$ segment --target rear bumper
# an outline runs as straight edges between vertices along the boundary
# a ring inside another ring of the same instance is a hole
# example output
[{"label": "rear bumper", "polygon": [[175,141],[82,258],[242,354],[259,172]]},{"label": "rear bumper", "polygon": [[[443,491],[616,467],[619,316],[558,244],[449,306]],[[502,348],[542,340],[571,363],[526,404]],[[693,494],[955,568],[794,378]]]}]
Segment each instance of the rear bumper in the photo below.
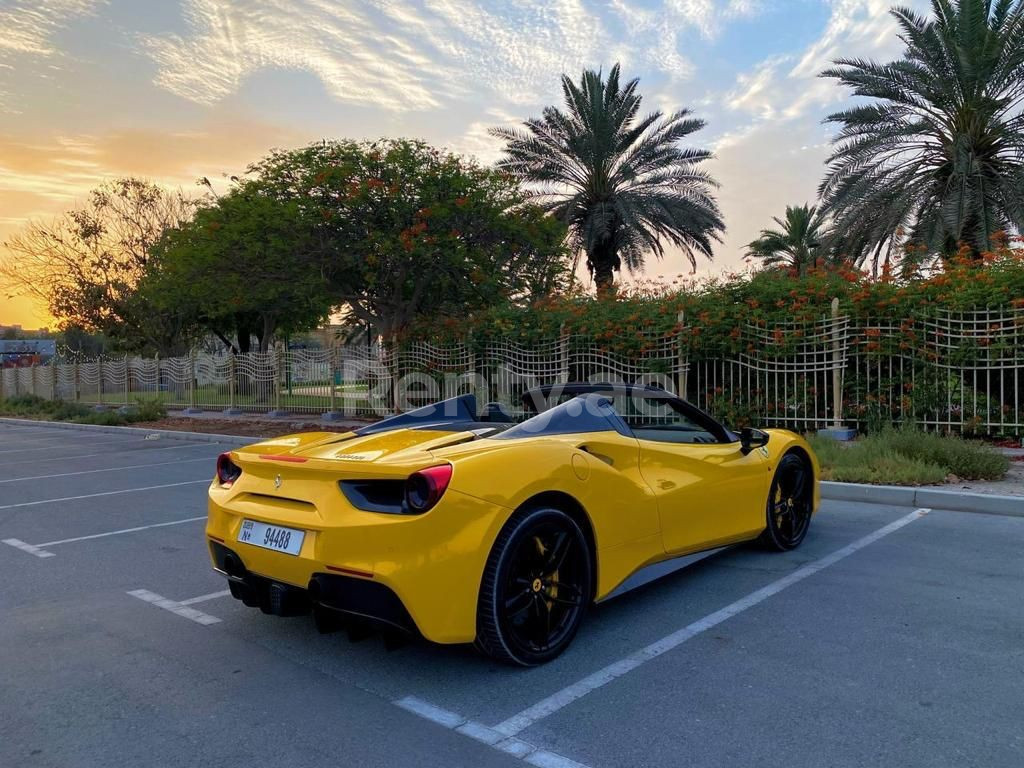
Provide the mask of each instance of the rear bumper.
[{"label": "rear bumper", "polygon": [[238,553],[218,542],[209,541],[210,550],[215,569],[228,579],[232,595],[251,607],[259,607],[266,613],[281,616],[301,615],[317,608],[363,619],[411,634],[419,634],[418,629],[401,600],[389,587],[371,580],[339,574],[315,573],[305,589],[277,582],[249,571]]},{"label": "rear bumper", "polygon": [[[438,505],[424,515],[408,517],[343,509],[342,504],[331,514],[332,524],[328,525],[318,516],[307,521],[280,518],[273,511],[246,506],[243,512],[231,509],[231,499],[211,493],[206,531],[213,567],[228,578],[233,594],[274,614],[289,615],[317,606],[375,620],[440,643],[470,642],[475,638],[478,591],[483,571],[492,543],[511,511],[450,489]],[[261,548],[236,540],[244,518],[306,530],[306,535],[298,556]]]}]

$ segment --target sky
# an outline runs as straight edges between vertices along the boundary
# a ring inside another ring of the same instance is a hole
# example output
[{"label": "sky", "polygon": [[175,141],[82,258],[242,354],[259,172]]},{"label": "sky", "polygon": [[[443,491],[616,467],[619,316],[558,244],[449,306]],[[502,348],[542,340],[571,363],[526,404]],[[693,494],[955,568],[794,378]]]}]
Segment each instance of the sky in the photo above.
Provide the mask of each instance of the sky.
[{"label": "sky", "polygon": [[[298,146],[319,138],[415,137],[491,163],[500,156],[501,143],[487,134],[490,127],[516,124],[560,100],[559,76],[621,63],[624,78],[638,77],[645,110],[689,108],[708,125],[687,143],[715,151],[706,169],[717,179],[727,232],[712,261],[698,264],[698,275],[741,269],[744,246],[789,205],[813,201],[835,129],[821,120],[850,100],[848,93],[817,75],[837,57],[895,59],[901,50],[888,0],[381,0],[0,0],[0,243],[32,219],[48,219],[72,207],[103,180],[132,174],[192,192],[199,176],[222,181],[273,148]],[[0,325],[18,323],[30,328],[50,323],[44,308],[0,292]],[[690,270],[682,254],[670,252],[663,261],[649,260],[646,277],[667,279]],[[924,0],[900,3],[925,10]]]}]

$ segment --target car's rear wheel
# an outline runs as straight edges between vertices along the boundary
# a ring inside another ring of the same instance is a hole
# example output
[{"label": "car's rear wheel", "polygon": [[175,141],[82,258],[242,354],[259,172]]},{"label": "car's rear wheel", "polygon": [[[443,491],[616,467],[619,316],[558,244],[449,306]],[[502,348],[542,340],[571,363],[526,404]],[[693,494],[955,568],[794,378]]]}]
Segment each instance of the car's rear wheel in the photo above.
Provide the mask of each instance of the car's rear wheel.
[{"label": "car's rear wheel", "polygon": [[783,551],[790,550],[798,546],[806,536],[811,518],[813,502],[813,473],[806,460],[794,453],[789,453],[782,458],[776,470],[770,489],[766,511],[767,521],[766,528],[760,539],[763,544],[772,549]]},{"label": "car's rear wheel", "polygon": [[551,508],[537,508],[518,511],[506,524],[497,538],[484,571],[478,605],[478,627],[477,646],[487,654],[502,662],[525,666],[534,666],[555,658],[570,644],[584,616],[593,594],[593,562],[586,539],[578,524],[564,512]]}]

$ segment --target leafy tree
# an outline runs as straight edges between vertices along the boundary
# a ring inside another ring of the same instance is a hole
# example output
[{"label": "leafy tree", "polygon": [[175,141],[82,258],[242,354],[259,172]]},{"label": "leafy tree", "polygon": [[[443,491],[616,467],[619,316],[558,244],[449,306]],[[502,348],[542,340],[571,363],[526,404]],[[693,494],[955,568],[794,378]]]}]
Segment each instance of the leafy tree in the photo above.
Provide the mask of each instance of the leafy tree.
[{"label": "leafy tree", "polygon": [[505,157],[498,165],[519,179],[535,185],[537,197],[546,208],[569,227],[571,248],[584,255],[599,291],[611,289],[616,269],[640,270],[648,253],[661,258],[666,243],[681,249],[695,268],[697,253],[712,258],[712,244],[725,229],[712,189],[718,184],[697,166],[712,156],[709,150],[679,147],[677,142],[706,125],[684,109],[665,117],[659,110],[638,118],[641,101],[636,78],[620,87],[620,67],[615,64],[604,81],[601,71],[585,71],[578,84],[563,74],[562,82],[566,111],[550,105],[541,116],[524,122],[525,129],[494,128],[490,133],[506,141]]},{"label": "leafy tree", "polygon": [[86,331],[105,333],[125,349],[173,354],[188,346],[183,318],[175,311],[156,313],[137,299],[136,287],[147,269],[150,248],[168,228],[177,226],[191,217],[195,203],[178,192],[171,192],[141,179],[125,178],[106,183],[91,192],[86,203],[49,223],[33,222],[5,243],[9,256],[0,266],[0,279],[16,293],[33,296],[45,303],[62,328],[76,327]]},{"label": "leafy tree", "polygon": [[317,223],[312,236],[333,300],[390,341],[416,317],[426,314],[462,317],[473,308],[544,295],[562,284],[567,273],[563,227],[526,202],[513,178],[413,140],[382,140],[374,142],[319,142],[297,150],[275,152],[249,169],[252,179],[267,195],[296,206],[306,220]]},{"label": "leafy tree", "polygon": [[1024,120],[1020,106],[1024,91],[1024,5],[1018,0],[932,0],[930,18],[903,7],[892,10],[906,47],[902,58],[887,64],[857,59],[842,59],[823,74],[874,100],[830,115],[828,121],[842,125],[821,190],[823,212],[832,216],[839,236],[835,247],[857,261],[890,262],[908,245],[933,257],[953,255],[964,242],[975,257],[992,248],[995,234],[1010,227],[1019,230],[1024,220]]},{"label": "leafy tree", "polygon": [[796,269],[802,277],[824,256],[824,249],[822,245],[822,224],[815,207],[806,204],[802,206],[787,206],[784,220],[777,217],[772,217],[779,229],[762,229],[759,237],[748,245],[748,256],[760,259],[766,265],[785,265]]},{"label": "leafy tree", "polygon": [[[160,311],[180,311],[206,331],[214,333],[235,350],[244,353],[251,351],[251,336],[256,335],[259,351],[267,351],[277,332],[292,333],[313,328],[328,315],[330,303],[315,243],[315,228],[296,202],[277,199],[252,182],[241,182],[228,193],[200,209],[191,221],[169,231],[154,248],[151,269],[141,286],[141,294]],[[237,338],[237,346],[228,336]]]}]

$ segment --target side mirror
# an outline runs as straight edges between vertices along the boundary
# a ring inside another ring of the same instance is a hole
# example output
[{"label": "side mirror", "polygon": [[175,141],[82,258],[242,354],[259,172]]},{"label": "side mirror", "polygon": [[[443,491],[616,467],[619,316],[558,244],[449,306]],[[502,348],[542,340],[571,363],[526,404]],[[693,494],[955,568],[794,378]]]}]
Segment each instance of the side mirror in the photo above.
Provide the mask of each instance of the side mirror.
[{"label": "side mirror", "polygon": [[761,430],[746,427],[741,430],[740,436],[741,448],[741,452],[744,456],[748,454],[755,448],[762,447],[768,444],[770,436],[769,434]]}]

